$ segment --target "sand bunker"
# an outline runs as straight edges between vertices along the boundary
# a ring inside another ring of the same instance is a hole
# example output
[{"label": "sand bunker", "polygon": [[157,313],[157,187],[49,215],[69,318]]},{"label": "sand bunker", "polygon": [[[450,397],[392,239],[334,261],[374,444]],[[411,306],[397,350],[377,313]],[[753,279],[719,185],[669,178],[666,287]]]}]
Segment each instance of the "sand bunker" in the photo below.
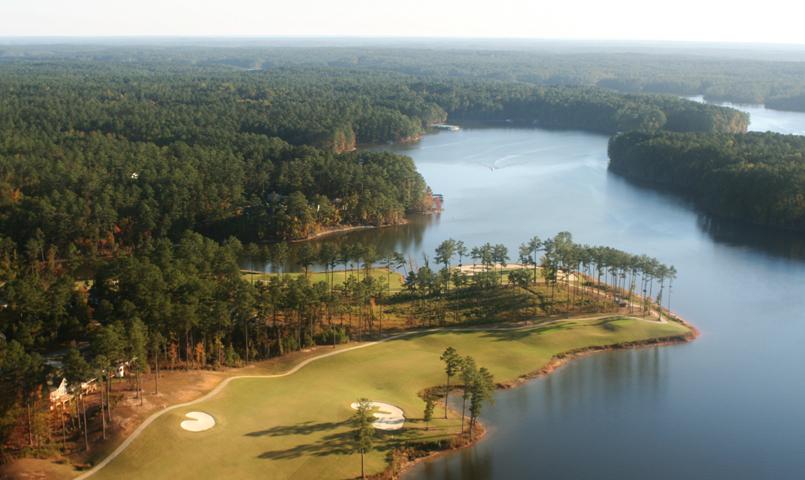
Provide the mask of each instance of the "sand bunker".
[{"label": "sand bunker", "polygon": [[[398,430],[403,427],[405,420],[404,413],[400,408],[386,403],[378,402],[368,402],[373,409],[372,413],[376,420],[372,425],[376,429],[389,431]],[[357,410],[359,405],[357,402],[351,403],[351,408]]]},{"label": "sand bunker", "polygon": [[181,422],[180,426],[185,430],[193,432],[199,432],[211,429],[215,424],[214,418],[210,415],[203,412],[194,411],[192,412],[188,412],[185,416],[192,420],[185,420]]}]

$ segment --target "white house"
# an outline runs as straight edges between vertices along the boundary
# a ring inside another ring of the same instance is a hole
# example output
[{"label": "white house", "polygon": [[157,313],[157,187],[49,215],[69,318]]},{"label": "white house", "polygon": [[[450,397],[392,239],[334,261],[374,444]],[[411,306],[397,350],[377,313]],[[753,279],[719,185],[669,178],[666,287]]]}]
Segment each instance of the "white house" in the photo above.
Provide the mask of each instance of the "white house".
[{"label": "white house", "polygon": [[49,395],[50,405],[50,409],[52,410],[57,407],[59,407],[68,402],[72,399],[72,395],[70,395],[67,388],[68,384],[66,378],[62,378],[60,383],[58,387],[50,391]]}]

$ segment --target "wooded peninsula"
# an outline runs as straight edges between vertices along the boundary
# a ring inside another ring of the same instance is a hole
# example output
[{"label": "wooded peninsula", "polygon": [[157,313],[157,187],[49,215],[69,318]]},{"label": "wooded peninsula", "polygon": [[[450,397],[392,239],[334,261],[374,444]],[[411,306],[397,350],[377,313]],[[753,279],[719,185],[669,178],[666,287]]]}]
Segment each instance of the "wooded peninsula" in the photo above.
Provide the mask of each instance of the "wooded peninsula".
[{"label": "wooded peninsula", "polygon": [[805,231],[805,137],[772,133],[712,134],[657,132],[653,133],[631,132],[614,136],[609,142],[610,169],[629,178],[667,187],[691,195],[705,210],[718,216],[746,221],[756,224]]}]

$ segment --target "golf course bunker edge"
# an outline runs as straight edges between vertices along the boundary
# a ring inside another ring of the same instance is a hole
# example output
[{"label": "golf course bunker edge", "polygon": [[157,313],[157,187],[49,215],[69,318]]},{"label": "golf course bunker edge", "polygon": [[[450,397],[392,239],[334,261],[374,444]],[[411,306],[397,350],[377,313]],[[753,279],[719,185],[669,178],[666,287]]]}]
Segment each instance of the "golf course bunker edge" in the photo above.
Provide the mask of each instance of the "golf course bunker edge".
[{"label": "golf course bunker edge", "polygon": [[[376,409],[373,413],[375,420],[372,425],[375,429],[387,431],[392,431],[401,429],[404,425],[405,419],[403,410],[395,406],[386,403],[373,401],[368,403],[372,409]],[[350,405],[352,409],[357,410],[359,405],[356,401]]]},{"label": "golf course bunker edge", "polygon": [[189,418],[189,420],[183,420],[180,424],[181,428],[187,431],[194,432],[200,432],[208,430],[215,426],[215,421],[213,417],[207,413],[196,411],[192,411],[185,414],[185,417]]}]

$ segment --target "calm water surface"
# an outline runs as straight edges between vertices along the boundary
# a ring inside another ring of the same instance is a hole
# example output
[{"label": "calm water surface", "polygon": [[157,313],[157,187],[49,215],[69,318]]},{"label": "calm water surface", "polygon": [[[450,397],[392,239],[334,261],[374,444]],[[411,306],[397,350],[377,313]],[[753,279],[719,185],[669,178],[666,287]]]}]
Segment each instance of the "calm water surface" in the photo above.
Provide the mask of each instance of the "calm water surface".
[{"label": "calm water surface", "polygon": [[[736,104],[723,102],[719,103],[713,102],[705,102],[734,108],[748,112],[751,118],[750,131],[769,131],[787,134],[805,135],[805,112],[793,112],[768,109],[763,105],[747,104]],[[686,97],[694,101],[705,103],[704,96]]]},{"label": "calm water surface", "polygon": [[[492,428],[488,438],[474,447],[418,465],[406,479],[582,479],[586,478],[619,479],[805,479],[805,242],[802,235],[761,230],[701,216],[687,201],[635,185],[607,172],[606,137],[587,133],[516,129],[480,129],[426,136],[418,145],[389,148],[412,156],[434,192],[445,194],[446,210],[437,217],[424,217],[404,227],[361,232],[325,241],[359,240],[406,252],[415,264],[445,238],[461,239],[471,246],[488,241],[504,243],[515,252],[518,244],[535,234],[545,237],[567,229],[580,242],[608,245],[653,256],[676,266],[680,275],[674,287],[672,308],[701,328],[702,336],[693,344],[595,355],[570,364],[548,377],[496,395],[497,403],[484,411],[483,420]],[[783,121],[788,131],[805,132],[805,115]],[[780,123],[754,115],[754,128],[769,129]]]}]

